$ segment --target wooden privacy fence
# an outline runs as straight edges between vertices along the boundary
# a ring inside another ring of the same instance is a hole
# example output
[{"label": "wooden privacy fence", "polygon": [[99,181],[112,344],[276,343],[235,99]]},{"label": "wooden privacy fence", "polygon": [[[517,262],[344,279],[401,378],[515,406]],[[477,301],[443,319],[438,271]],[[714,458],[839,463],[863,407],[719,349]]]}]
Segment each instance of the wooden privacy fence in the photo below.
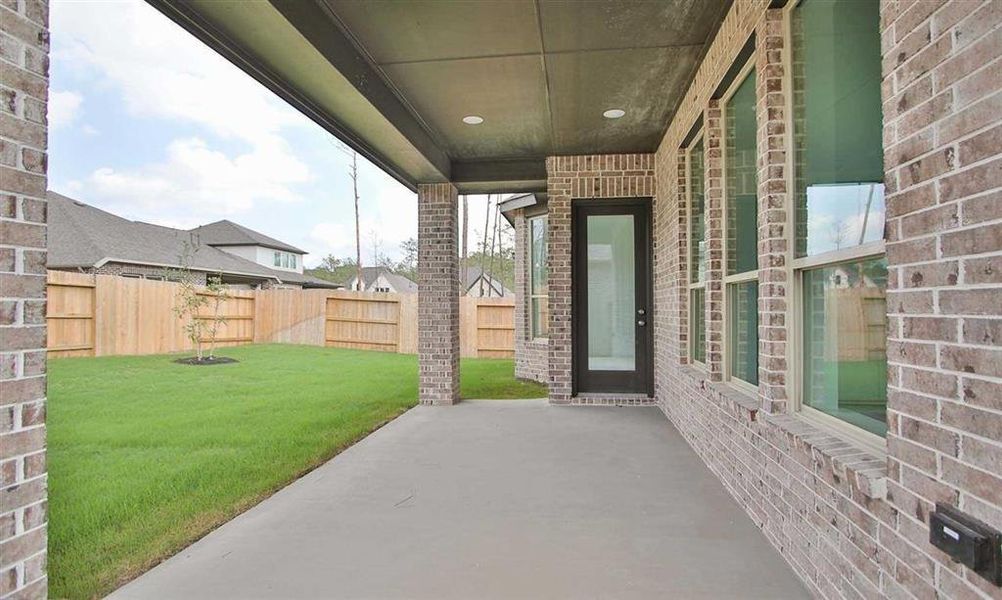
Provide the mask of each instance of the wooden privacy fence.
[{"label": "wooden privacy fence", "polygon": [[[183,329],[184,323],[172,312],[177,300],[178,287],[175,283],[110,276],[98,276],[66,272],[50,271],[48,275],[48,349],[51,356],[135,355],[173,352],[191,349],[191,345]],[[222,320],[217,336],[218,347],[254,342],[255,306],[254,293],[249,291],[229,291],[230,298],[219,307]],[[200,319],[212,318],[212,303],[201,308]]]},{"label": "wooden privacy fence", "polygon": [[[417,296],[353,291],[272,289],[249,291],[229,291],[230,298],[222,303],[220,312],[224,320],[217,337],[217,345],[224,346],[252,343],[293,343],[406,353],[417,353]],[[173,308],[177,301],[178,286],[174,283],[109,276],[50,271],[48,281],[48,349],[52,357],[154,354],[192,350]],[[514,354],[513,298],[460,298],[461,355],[465,357],[511,358]],[[211,318],[212,304],[203,308],[202,318]]]}]

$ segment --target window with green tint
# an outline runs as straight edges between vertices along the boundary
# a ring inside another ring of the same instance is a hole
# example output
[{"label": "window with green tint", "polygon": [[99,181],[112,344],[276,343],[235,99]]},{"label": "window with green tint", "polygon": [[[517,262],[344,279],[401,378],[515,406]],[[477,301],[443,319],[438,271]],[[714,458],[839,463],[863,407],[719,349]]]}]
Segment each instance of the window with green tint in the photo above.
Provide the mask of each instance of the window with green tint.
[{"label": "window with green tint", "polygon": [[753,70],[739,86],[727,102],[725,108],[725,171],[727,226],[727,275],[757,270],[757,195],[755,74]]},{"label": "window with green tint", "polygon": [[887,263],[884,257],[853,261],[803,271],[803,404],[863,428],[878,435],[885,435],[887,430],[886,419],[886,305]]},{"label": "window with green tint", "polygon": [[884,213],[880,32],[879,3],[875,1],[843,0],[802,0],[793,11],[791,17],[796,237],[796,257],[812,256],[883,239]]},{"label": "window with green tint", "polygon": [[729,373],[732,378],[736,378],[752,385],[758,385],[758,284],[755,280],[728,285],[728,320],[729,326],[728,345]]},{"label": "window with green tint", "polygon": [[689,234],[690,242],[690,277],[692,282],[704,282],[706,277],[705,203],[704,198],[705,193],[704,178],[704,144],[701,137],[698,142],[693,145],[689,153],[688,174],[688,182],[690,193],[690,230]]},{"label": "window with green tint", "polygon": [[529,219],[529,255],[530,261],[529,278],[530,326],[532,338],[545,338],[548,334],[548,288],[547,265],[547,216],[536,216]]},{"label": "window with green tint", "polygon": [[694,362],[706,363],[705,291],[705,288],[702,287],[698,288],[693,288],[690,293],[690,304],[691,310],[690,323],[691,355]]}]

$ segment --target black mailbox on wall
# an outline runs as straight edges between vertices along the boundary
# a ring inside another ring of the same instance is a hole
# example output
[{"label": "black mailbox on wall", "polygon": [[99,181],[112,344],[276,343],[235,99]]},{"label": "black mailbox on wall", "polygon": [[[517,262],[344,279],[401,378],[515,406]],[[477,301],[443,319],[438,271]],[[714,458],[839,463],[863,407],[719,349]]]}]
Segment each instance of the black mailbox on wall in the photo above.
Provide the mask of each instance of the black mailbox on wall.
[{"label": "black mailbox on wall", "polygon": [[935,511],[930,514],[930,543],[949,555],[955,561],[963,564],[997,586],[1002,586],[1002,533],[946,504],[937,503]]}]

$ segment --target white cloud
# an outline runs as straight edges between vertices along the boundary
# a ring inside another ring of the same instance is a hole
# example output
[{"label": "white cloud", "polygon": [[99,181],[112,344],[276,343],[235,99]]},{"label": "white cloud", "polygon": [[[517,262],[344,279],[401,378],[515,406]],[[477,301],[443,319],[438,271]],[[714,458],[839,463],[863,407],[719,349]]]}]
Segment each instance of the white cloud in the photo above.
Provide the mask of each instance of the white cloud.
[{"label": "white cloud", "polygon": [[86,190],[102,199],[106,207],[127,217],[148,220],[154,214],[159,222],[170,219],[177,221],[182,215],[196,222],[206,222],[212,218],[235,214],[249,209],[259,200],[288,202],[300,199],[291,189],[294,185],[309,180],[309,173],[306,167],[288,154],[280,138],[276,138],[272,144],[232,158],[221,152],[212,149],[200,138],[174,140],[168,147],[165,161],[133,170],[118,170],[108,167],[95,170],[83,184]]},{"label": "white cloud", "polygon": [[[397,259],[400,255],[399,244],[417,235],[416,199],[412,193],[400,186],[401,192],[384,191],[382,195],[370,198],[361,197],[360,208],[360,228],[363,262],[370,260],[372,255],[372,236],[374,232],[378,238],[381,253]],[[355,256],[355,236],[354,215],[353,208],[338,216],[338,222],[324,221],[313,226],[309,238],[313,242],[314,252],[317,261],[327,254],[334,254],[341,257]]]},{"label": "white cloud", "polygon": [[[234,66],[142,2],[134,1],[105,6],[86,3],[56,3],[52,14],[53,28],[61,40],[52,56],[66,70],[120,96],[129,111],[122,122],[130,124],[130,118],[151,118],[195,126],[204,133],[195,138],[175,139],[166,147],[163,157],[140,167],[103,166],[80,182],[83,198],[128,217],[162,223],[193,220],[199,222],[252,209],[257,202],[287,202],[301,199],[296,186],[312,179],[308,166],[296,156],[282,134],[284,128],[310,126],[310,122]],[[213,135],[229,142],[226,151],[210,140]],[[88,136],[98,132],[88,125]]]},{"label": "white cloud", "polygon": [[303,117],[237,68],[143,2],[134,0],[130,2],[115,3],[104,9],[91,3],[59,3],[54,6],[52,28],[63,37],[53,57],[72,69],[90,71],[104,84],[119,91],[129,111],[135,116],[161,118],[201,124],[218,135],[246,140],[254,143],[266,141],[282,127],[304,123]]},{"label": "white cloud", "polygon": [[55,91],[50,93],[48,105],[48,122],[51,129],[55,130],[73,123],[79,115],[80,109],[83,102],[83,96],[79,93],[72,91]]}]

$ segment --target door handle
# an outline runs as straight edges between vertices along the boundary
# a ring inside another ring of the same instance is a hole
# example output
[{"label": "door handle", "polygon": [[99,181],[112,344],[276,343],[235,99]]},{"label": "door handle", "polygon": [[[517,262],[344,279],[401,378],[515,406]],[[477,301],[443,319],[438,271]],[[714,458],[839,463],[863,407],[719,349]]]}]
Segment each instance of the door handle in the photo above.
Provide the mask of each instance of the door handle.
[{"label": "door handle", "polygon": [[642,327],[646,325],[646,321],[644,320],[638,320],[637,323],[637,325]]}]

